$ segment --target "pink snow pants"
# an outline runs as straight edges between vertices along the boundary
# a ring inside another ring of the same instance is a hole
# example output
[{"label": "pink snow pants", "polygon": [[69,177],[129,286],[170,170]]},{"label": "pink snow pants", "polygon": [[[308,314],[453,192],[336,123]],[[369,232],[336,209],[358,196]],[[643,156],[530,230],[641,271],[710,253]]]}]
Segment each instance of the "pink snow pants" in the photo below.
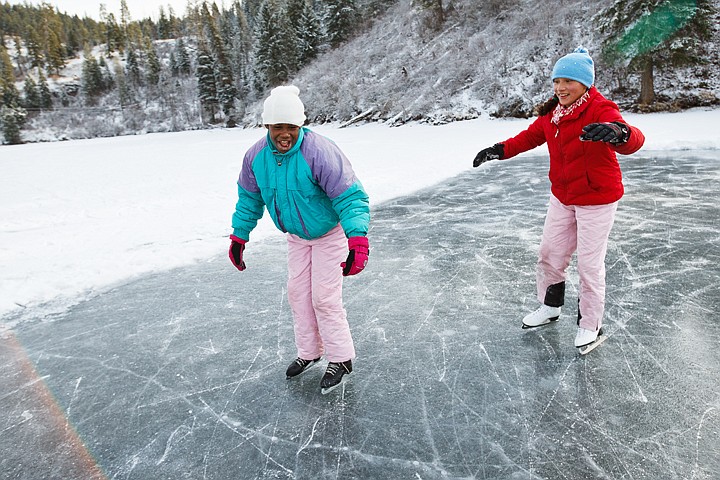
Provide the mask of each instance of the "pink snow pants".
[{"label": "pink snow pants", "polygon": [[561,203],[555,196],[551,195],[547,214],[544,225],[537,266],[537,294],[540,302],[544,302],[547,286],[566,281],[566,270],[569,265],[572,254],[577,250],[577,266],[579,277],[579,307],[581,314],[580,327],[592,330],[598,330],[602,325],[605,301],[605,260],[609,235],[614,222],[618,202],[602,205],[580,206],[568,206]]},{"label": "pink snow pants", "polygon": [[306,240],[292,234],[287,234],[288,248],[288,300],[293,314],[295,338],[298,357],[309,360],[317,358],[324,354],[329,362],[342,362],[355,358],[355,350],[342,299],[343,278],[340,263],[344,261],[348,254],[347,240],[342,228],[338,225],[325,235],[314,240]]}]

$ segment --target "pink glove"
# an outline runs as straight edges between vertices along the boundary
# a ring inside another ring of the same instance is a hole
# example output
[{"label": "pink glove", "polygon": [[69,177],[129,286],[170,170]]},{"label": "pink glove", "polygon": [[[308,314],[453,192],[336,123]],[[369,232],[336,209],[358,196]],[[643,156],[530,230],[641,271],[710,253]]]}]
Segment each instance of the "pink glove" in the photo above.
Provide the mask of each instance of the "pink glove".
[{"label": "pink glove", "polygon": [[231,243],[229,250],[229,257],[233,265],[240,271],[246,270],[246,266],[243,260],[243,252],[245,248],[246,241],[234,235],[230,235]]},{"label": "pink glove", "polygon": [[340,265],[343,269],[343,276],[354,275],[361,272],[365,267],[367,263],[369,254],[369,243],[367,237],[361,236],[357,236],[348,238],[349,255],[344,263],[343,261]]}]

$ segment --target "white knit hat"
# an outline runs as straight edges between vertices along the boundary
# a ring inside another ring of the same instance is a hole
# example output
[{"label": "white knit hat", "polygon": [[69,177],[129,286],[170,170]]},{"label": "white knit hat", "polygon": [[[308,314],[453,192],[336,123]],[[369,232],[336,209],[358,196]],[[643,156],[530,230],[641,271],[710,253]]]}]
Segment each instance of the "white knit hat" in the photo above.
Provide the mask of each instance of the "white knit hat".
[{"label": "white knit hat", "polygon": [[264,107],[262,115],[262,121],[264,125],[283,124],[289,124],[299,126],[303,126],[306,119],[304,112],[304,106],[299,97],[300,89],[293,85],[275,87],[272,91],[270,95],[264,102]]}]

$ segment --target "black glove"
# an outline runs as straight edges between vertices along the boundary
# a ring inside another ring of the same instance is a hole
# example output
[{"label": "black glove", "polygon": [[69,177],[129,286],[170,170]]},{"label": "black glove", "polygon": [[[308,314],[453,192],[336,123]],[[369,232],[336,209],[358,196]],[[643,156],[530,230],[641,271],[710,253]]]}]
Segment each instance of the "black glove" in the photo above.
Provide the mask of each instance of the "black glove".
[{"label": "black glove", "polygon": [[477,167],[482,164],[488,161],[502,159],[504,152],[504,144],[498,143],[491,147],[481,150],[476,156],[473,162],[473,167]]},{"label": "black glove", "polygon": [[580,136],[580,140],[585,141],[600,141],[609,143],[613,145],[617,145],[625,143],[628,141],[630,134],[629,128],[624,124],[620,122],[614,122],[610,123],[591,123],[582,128],[584,133]]}]

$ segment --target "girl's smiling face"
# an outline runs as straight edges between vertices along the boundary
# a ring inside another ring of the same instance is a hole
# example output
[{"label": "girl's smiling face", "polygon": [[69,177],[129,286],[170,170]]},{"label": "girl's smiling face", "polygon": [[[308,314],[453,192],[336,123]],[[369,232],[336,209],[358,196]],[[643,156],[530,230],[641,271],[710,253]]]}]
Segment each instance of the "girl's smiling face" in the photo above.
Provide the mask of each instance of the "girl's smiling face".
[{"label": "girl's smiling face", "polygon": [[582,96],[588,89],[585,85],[577,81],[565,78],[557,78],[553,80],[554,92],[562,106],[569,106]]},{"label": "girl's smiling face", "polygon": [[270,137],[277,150],[282,154],[287,153],[294,145],[298,139],[300,127],[295,125],[287,124],[274,124],[270,125],[267,125],[270,135]]}]

